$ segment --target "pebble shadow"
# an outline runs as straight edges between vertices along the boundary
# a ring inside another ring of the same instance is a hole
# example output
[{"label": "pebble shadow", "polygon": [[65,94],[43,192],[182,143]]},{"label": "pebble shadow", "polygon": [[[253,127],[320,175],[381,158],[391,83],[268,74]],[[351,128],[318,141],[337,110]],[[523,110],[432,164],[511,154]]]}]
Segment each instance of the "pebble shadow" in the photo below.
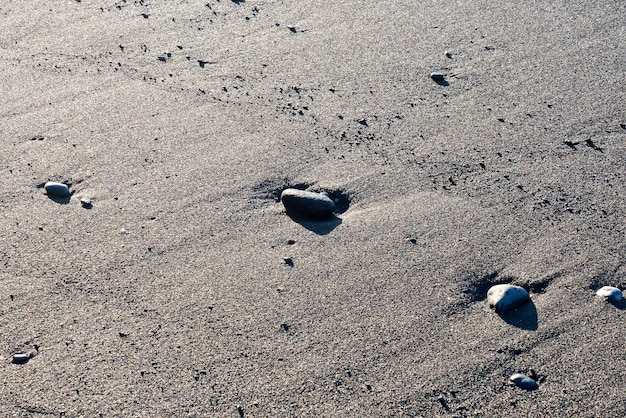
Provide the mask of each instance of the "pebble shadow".
[{"label": "pebble shadow", "polygon": [[513,326],[526,330],[534,331],[538,329],[538,314],[534,303],[530,300],[517,308],[517,309],[503,313],[498,314],[504,321]]},{"label": "pebble shadow", "polygon": [[614,306],[616,309],[621,310],[626,310],[626,300],[624,299],[620,300],[622,301],[608,301],[606,302]]},{"label": "pebble shadow", "polygon": [[295,214],[291,213],[287,211],[287,215],[295,222],[318,235],[326,235],[333,231],[337,227],[342,223],[342,219],[334,215],[334,214],[326,218],[313,220],[308,218],[304,218]]},{"label": "pebble shadow", "polygon": [[51,195],[47,195],[48,198],[53,201],[60,204],[69,204],[72,196],[62,197]]}]

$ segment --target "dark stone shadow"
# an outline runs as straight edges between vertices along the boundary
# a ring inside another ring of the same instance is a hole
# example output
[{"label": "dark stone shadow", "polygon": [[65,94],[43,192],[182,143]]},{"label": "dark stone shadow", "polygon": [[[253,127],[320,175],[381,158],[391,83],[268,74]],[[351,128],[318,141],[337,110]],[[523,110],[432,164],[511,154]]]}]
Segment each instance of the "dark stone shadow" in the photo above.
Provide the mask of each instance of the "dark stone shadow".
[{"label": "dark stone shadow", "polygon": [[333,214],[327,217],[323,218],[316,219],[312,218],[307,218],[291,213],[287,210],[287,215],[295,222],[299,224],[305,228],[319,235],[326,235],[333,231],[337,227],[342,223],[342,219],[338,217]]},{"label": "dark stone shadow", "polygon": [[447,81],[443,78],[439,79],[434,79],[434,80],[437,84],[441,86],[446,87],[450,85],[448,81]]},{"label": "dark stone shadow", "polygon": [[612,300],[605,301],[608,303],[614,306],[616,309],[621,310],[626,310],[626,300],[624,299],[620,300],[622,301],[610,301]]},{"label": "dark stone shadow", "polygon": [[504,321],[511,325],[522,329],[534,331],[538,329],[538,316],[536,308],[532,300],[530,300],[517,308],[507,312],[498,314]]},{"label": "dark stone shadow", "polygon": [[47,195],[47,197],[57,203],[62,204],[69,204],[71,199],[71,196],[63,197],[52,195]]}]

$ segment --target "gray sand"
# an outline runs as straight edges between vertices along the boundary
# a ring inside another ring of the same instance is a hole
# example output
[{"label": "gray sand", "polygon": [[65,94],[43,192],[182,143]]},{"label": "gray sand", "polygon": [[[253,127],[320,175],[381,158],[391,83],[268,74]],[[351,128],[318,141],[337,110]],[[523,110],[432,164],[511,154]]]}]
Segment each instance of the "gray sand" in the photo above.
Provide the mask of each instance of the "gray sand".
[{"label": "gray sand", "polygon": [[[294,416],[622,416],[626,414],[625,310],[593,296],[604,284],[626,289],[626,101],[624,1],[447,2],[211,1],[14,1],[0,4],[0,69],[3,76],[0,98],[0,208],[1,347],[0,416]],[[276,197],[293,185],[349,198],[349,208],[326,222],[297,222],[286,215]],[[529,289],[532,302],[505,316],[487,308],[486,291],[497,283],[512,283]],[[50,200],[41,189],[47,180],[68,183],[73,194],[69,202]],[[540,389],[529,393],[508,383],[509,376],[535,370]],[[14,352],[34,355],[25,365],[11,363]],[[444,73],[446,86],[429,78],[435,70]],[[82,197],[92,198],[91,210],[80,206]]]}]

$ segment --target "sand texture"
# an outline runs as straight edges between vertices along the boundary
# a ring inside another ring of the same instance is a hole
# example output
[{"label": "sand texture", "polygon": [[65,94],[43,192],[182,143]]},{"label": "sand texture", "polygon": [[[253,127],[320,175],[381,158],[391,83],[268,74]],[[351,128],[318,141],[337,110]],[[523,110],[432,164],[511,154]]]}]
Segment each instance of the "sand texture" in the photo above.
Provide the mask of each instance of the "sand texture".
[{"label": "sand texture", "polygon": [[[623,0],[451,1],[115,0],[3,0],[0,4],[0,284],[0,417],[333,417],[532,416],[618,417],[626,415],[626,303],[609,303],[594,294],[602,285],[626,289],[626,7]],[[337,202],[336,214],[324,220],[289,217],[278,198],[289,187],[324,192]],[[487,289],[502,282],[523,286],[532,301],[502,315],[487,307]],[[42,186],[49,181],[70,185],[71,198],[47,197]],[[537,380],[538,390],[527,391],[508,382],[518,372]],[[30,355],[24,364],[11,363],[16,352]]]}]

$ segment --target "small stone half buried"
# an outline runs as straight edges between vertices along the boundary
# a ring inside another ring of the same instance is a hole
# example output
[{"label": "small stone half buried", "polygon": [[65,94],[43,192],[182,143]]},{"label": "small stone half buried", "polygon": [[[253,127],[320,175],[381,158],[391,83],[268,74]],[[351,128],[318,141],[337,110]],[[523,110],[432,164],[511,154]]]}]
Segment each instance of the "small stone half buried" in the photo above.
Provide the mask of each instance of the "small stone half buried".
[{"label": "small stone half buried", "polygon": [[322,218],[330,216],[335,209],[335,202],[325,193],[320,193],[288,188],[281,193],[281,201],[289,214],[309,218]]},{"label": "small stone half buried", "polygon": [[623,297],[621,290],[615,287],[611,286],[605,286],[596,291],[596,295],[603,298],[608,301],[613,302],[618,302],[622,301]]},{"label": "small stone half buried", "polygon": [[25,353],[15,353],[17,354],[13,354],[12,362],[15,364],[24,364],[28,362],[29,361],[31,357],[29,354]]},{"label": "small stone half buried", "polygon": [[513,375],[508,379],[512,382],[517,386],[523,389],[528,390],[534,390],[538,389],[538,385],[535,380],[521,373],[518,373]]},{"label": "small stone half buried", "polygon": [[45,183],[44,188],[49,196],[59,197],[61,198],[65,198],[70,196],[69,188],[66,184],[55,182],[50,181],[50,182]]},{"label": "small stone half buried", "polygon": [[527,291],[523,287],[507,284],[501,284],[490,287],[487,294],[487,299],[490,307],[495,308],[496,312],[503,313],[516,308],[528,301],[530,297]]},{"label": "small stone half buried", "polygon": [[438,71],[435,71],[430,74],[431,79],[435,80],[436,81],[444,80],[444,74]]}]

